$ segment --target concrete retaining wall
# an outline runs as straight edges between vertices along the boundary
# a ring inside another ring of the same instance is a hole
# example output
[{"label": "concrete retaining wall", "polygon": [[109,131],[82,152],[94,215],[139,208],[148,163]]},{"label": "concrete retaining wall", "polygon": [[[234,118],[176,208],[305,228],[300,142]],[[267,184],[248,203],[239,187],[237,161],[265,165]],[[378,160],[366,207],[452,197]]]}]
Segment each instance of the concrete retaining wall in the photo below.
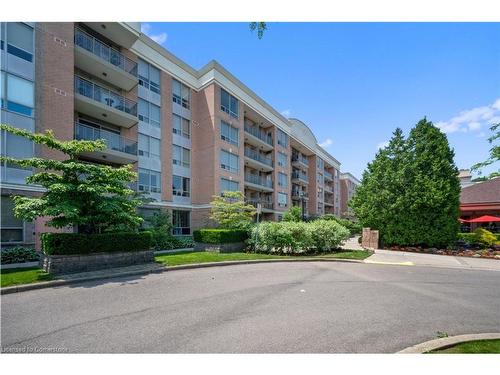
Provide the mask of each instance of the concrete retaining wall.
[{"label": "concrete retaining wall", "polygon": [[218,252],[221,253],[240,252],[244,250],[246,246],[244,242],[231,243],[217,244],[204,243],[196,242],[194,250],[197,251]]}]

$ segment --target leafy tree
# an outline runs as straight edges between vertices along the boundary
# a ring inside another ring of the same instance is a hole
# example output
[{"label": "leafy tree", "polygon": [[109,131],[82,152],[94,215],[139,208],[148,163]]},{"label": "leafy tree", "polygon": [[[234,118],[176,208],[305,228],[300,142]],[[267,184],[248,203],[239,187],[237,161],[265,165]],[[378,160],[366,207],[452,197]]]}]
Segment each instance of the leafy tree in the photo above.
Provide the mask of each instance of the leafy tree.
[{"label": "leafy tree", "polygon": [[262,39],[263,36],[265,31],[267,30],[267,23],[265,22],[251,22],[249,25],[251,31],[253,31],[257,30],[257,33],[258,39]]},{"label": "leafy tree", "polygon": [[19,160],[4,156],[0,157],[1,162],[13,163],[25,168],[34,168],[41,171],[36,172],[27,178],[28,184],[39,184],[47,190],[40,197],[34,198],[19,196],[14,197],[15,206],[14,213],[17,217],[30,221],[40,217],[51,217],[47,225],[58,228],[73,226],[83,233],[99,233],[119,228],[136,229],[143,219],[136,214],[136,208],[142,201],[137,197],[136,193],[127,186],[128,183],[136,180],[136,173],[132,171],[130,165],[117,168],[103,165],[87,163],[79,160],[79,155],[84,152],[100,151],[106,148],[106,144],[103,140],[91,141],[76,140],[68,141],[61,141],[56,139],[50,130],[43,134],[33,133],[4,124],[0,124],[0,128],[13,134],[24,137],[36,143],[61,152],[67,156],[66,160],[51,160],[35,157]]},{"label": "leafy tree", "polygon": [[255,216],[256,211],[253,205],[245,203],[243,193],[239,191],[226,191],[220,196],[213,196],[214,199],[211,203],[211,214],[210,218],[217,222],[221,228],[244,228],[251,224],[254,214]]},{"label": "leafy tree", "polygon": [[400,128],[396,130],[388,146],[378,152],[363,174],[362,182],[350,204],[363,226],[379,229],[382,242],[387,245],[407,245],[446,246],[455,241],[458,230],[459,201],[460,187],[458,176],[458,171],[453,161],[454,153],[450,148],[446,136],[430,122],[423,118],[411,131],[409,137],[405,139]]},{"label": "leafy tree", "polygon": [[[471,171],[479,171],[479,174],[481,174],[481,169],[492,164],[500,162],[500,144],[493,144],[500,141],[500,123],[497,124],[493,125],[489,128],[494,134],[488,138],[488,142],[493,145],[490,150],[490,154],[489,158],[485,161],[476,164],[472,166]],[[500,168],[496,171],[491,173],[486,179],[491,179],[491,178],[500,176]]]},{"label": "leafy tree", "polygon": [[300,207],[296,206],[293,206],[283,214],[283,221],[292,222],[297,222],[302,221],[302,211]]}]

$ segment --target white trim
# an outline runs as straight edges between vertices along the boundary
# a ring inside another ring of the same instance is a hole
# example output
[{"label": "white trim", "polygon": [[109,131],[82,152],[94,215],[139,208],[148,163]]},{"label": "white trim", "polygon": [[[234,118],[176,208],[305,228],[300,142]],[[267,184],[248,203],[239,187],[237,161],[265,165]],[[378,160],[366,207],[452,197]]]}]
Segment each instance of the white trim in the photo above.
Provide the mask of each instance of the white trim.
[{"label": "white trim", "polygon": [[46,189],[40,186],[34,185],[22,185],[2,182],[1,184],[0,182],[0,189],[10,189],[14,190],[27,191],[44,192],[47,190]]}]

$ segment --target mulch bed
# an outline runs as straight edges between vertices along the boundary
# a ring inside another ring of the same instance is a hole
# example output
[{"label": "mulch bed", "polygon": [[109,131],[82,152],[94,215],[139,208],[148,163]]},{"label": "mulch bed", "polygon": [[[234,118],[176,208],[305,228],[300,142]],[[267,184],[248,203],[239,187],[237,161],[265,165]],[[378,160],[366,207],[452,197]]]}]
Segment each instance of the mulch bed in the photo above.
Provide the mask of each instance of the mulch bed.
[{"label": "mulch bed", "polygon": [[440,249],[434,248],[412,247],[390,246],[392,247],[384,247],[385,250],[401,251],[405,251],[409,252],[431,254],[443,255],[458,256],[478,258],[482,258],[495,259],[500,260],[500,249],[465,249],[467,248],[459,249]]}]

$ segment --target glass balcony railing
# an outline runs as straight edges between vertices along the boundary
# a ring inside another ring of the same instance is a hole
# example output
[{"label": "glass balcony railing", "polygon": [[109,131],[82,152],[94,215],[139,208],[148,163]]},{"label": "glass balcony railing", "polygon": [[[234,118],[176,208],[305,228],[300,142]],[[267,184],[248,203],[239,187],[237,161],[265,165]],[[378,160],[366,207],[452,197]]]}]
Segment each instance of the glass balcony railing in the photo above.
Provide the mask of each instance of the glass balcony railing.
[{"label": "glass balcony railing", "polygon": [[245,178],[244,176],[246,182],[266,187],[271,188],[272,188],[272,180],[268,179],[269,178],[264,178],[260,176],[251,174],[245,174]]},{"label": "glass balcony railing", "polygon": [[271,158],[267,157],[260,153],[256,151],[249,148],[245,148],[244,150],[244,154],[245,156],[262,163],[272,167],[273,166],[273,162]]},{"label": "glass balcony railing", "polygon": [[137,155],[137,141],[132,140],[121,136],[120,135],[106,130],[93,127],[81,123],[75,122],[75,139],[80,140],[89,140],[93,141],[95,140],[102,139],[106,141],[107,147],[108,149],[123,152],[132,155]]},{"label": "glass balcony railing", "polygon": [[137,103],[120,95],[78,76],[75,76],[75,93],[86,97],[133,116],[137,116]]},{"label": "glass balcony railing", "polygon": [[324,173],[324,177],[330,180],[333,180],[333,176],[332,173],[328,172],[325,169]]},{"label": "glass balcony railing", "polygon": [[249,133],[250,134],[264,142],[272,146],[273,145],[273,141],[272,136],[261,129],[255,126],[253,126],[245,124],[244,127],[245,132]]},{"label": "glass balcony railing", "polygon": [[293,189],[292,192],[292,197],[294,197],[301,198],[301,197],[305,199],[308,198],[308,193],[300,190]]},{"label": "glass balcony railing", "polygon": [[247,203],[252,205],[256,208],[258,207],[256,206],[260,203],[262,208],[269,209],[273,210],[273,203],[270,201],[255,199],[249,199],[248,198]]},{"label": "glass balcony railing", "polygon": [[294,154],[293,156],[292,154],[292,162],[299,162],[307,166],[309,165],[309,162],[307,158],[301,155]]},{"label": "glass balcony railing", "polygon": [[308,182],[308,178],[306,174],[302,172],[294,171],[292,174],[292,179],[298,179],[302,180],[306,182]]},{"label": "glass balcony railing", "polygon": [[328,185],[324,185],[324,191],[329,193],[333,193],[333,189],[332,187]]},{"label": "glass balcony railing", "polygon": [[137,63],[126,57],[118,51],[110,47],[81,29],[75,28],[74,44],[90,52],[96,56],[132,75],[137,77]]}]

